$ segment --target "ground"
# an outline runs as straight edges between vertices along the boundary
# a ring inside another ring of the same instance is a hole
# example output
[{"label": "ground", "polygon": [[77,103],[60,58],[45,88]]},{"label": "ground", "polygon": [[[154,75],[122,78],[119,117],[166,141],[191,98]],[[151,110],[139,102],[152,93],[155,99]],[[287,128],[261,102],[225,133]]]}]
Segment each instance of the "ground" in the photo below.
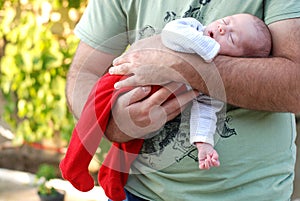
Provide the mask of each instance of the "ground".
[{"label": "ground", "polygon": [[[107,198],[101,188],[97,186],[91,191],[84,193],[77,190],[68,182],[62,179],[58,167],[59,162],[64,154],[62,154],[52,150],[45,150],[37,149],[37,146],[26,144],[16,147],[12,146],[9,140],[0,135],[0,201],[17,201],[25,199],[32,201],[39,201],[39,198],[37,194],[37,188],[36,179],[34,174],[37,170],[39,165],[43,163],[52,164],[57,170],[57,175],[58,179],[52,180],[51,183],[55,188],[62,190],[66,192],[65,201],[107,201]],[[91,169],[94,173],[95,180],[97,176],[96,171],[100,167],[95,167]]]}]

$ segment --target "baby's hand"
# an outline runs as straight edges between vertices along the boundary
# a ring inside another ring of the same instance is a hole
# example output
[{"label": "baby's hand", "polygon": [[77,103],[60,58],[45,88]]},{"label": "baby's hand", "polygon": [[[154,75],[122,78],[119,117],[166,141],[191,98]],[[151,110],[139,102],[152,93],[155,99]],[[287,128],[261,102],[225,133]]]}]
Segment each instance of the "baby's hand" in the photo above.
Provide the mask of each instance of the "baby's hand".
[{"label": "baby's hand", "polygon": [[196,144],[198,151],[199,168],[202,169],[208,170],[209,169],[212,167],[218,167],[220,164],[218,153],[216,151],[213,147],[213,146],[207,143],[197,142]]}]

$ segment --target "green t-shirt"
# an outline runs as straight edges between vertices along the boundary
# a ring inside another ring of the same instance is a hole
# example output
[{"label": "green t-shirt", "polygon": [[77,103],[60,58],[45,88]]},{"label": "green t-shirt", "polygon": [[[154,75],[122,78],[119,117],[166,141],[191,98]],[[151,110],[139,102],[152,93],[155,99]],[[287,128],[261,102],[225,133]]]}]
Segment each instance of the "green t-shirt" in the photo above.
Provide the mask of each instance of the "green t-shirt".
[{"label": "green t-shirt", "polygon": [[[210,170],[199,170],[196,148],[189,143],[189,125],[190,109],[188,108],[180,116],[169,122],[160,130],[158,135],[146,140],[140,154],[132,166],[132,171],[126,187],[130,192],[148,200],[179,201],[185,200],[190,201],[230,201],[239,200],[260,201],[264,200],[277,201],[288,200],[292,193],[296,147],[294,142],[296,136],[294,115],[289,113],[277,113],[253,111],[240,108],[236,108],[227,112],[226,117],[220,119],[215,137],[216,141],[215,149],[219,152],[221,166]],[[125,50],[127,46],[137,40],[159,33],[166,23],[172,20],[183,17],[195,17],[205,25],[222,17],[238,13],[251,13],[263,19],[268,24],[281,20],[300,16],[300,0],[283,1],[275,0],[178,0],[90,0],[89,6],[75,30],[81,40],[99,50],[119,55]]]}]

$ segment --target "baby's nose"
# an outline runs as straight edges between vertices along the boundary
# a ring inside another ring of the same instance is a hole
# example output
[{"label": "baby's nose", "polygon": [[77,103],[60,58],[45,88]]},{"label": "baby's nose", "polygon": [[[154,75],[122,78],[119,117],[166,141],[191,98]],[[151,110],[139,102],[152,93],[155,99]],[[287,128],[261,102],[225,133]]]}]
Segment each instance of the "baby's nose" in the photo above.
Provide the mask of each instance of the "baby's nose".
[{"label": "baby's nose", "polygon": [[219,25],[218,26],[218,30],[221,35],[225,34],[226,33],[226,29],[225,26]]}]

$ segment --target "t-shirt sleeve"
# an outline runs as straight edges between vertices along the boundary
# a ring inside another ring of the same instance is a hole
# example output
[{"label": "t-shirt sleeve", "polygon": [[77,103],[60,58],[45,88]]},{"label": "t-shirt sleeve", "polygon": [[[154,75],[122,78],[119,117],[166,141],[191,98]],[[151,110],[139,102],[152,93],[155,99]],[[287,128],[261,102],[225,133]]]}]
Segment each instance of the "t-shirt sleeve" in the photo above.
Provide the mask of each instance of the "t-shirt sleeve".
[{"label": "t-shirt sleeve", "polygon": [[116,0],[90,0],[88,5],[84,13],[79,22],[76,26],[74,31],[77,36],[84,42],[96,49],[109,53],[116,55],[120,55],[125,50],[128,45],[128,41],[126,25],[126,15],[123,11],[122,6],[122,1]]},{"label": "t-shirt sleeve", "polygon": [[266,24],[270,24],[274,22],[286,19],[300,17],[300,1],[298,0],[291,0],[287,1],[277,0],[267,0],[264,7],[265,18],[264,19]]}]

